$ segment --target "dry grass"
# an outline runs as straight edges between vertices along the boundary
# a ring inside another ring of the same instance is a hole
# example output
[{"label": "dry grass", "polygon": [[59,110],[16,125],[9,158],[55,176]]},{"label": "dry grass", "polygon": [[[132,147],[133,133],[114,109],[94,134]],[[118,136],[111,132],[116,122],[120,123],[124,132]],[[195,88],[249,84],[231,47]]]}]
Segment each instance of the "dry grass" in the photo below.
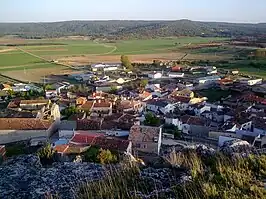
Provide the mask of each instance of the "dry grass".
[{"label": "dry grass", "polygon": [[47,82],[48,80],[48,76],[53,75],[51,74],[58,75],[68,74],[72,72],[72,70],[67,70],[65,69],[67,68],[58,66],[57,68],[47,68],[31,69],[24,71],[23,70],[17,71],[10,71],[2,72],[3,75],[11,77],[15,79],[27,82],[29,81],[32,82],[42,82],[45,76]]}]

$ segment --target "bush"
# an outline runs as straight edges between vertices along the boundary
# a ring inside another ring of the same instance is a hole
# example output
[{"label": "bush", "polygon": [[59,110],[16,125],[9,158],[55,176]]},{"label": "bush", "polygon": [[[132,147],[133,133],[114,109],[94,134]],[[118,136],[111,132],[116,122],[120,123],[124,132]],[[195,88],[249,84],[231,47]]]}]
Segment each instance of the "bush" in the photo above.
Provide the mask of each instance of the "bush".
[{"label": "bush", "polygon": [[107,164],[116,163],[117,161],[117,156],[111,153],[111,151],[109,150],[100,149],[97,158],[101,164]]},{"label": "bush", "polygon": [[151,113],[150,112],[145,115],[145,119],[144,124],[148,126],[159,126],[160,124],[160,119]]},{"label": "bush", "polygon": [[54,159],[55,151],[54,151],[49,143],[48,143],[38,151],[37,154],[39,156],[40,160],[43,165],[51,165],[54,161]]},{"label": "bush", "polygon": [[101,148],[95,147],[90,147],[84,154],[84,160],[87,162],[93,162],[97,163],[99,162],[98,160],[98,156],[100,149]]}]

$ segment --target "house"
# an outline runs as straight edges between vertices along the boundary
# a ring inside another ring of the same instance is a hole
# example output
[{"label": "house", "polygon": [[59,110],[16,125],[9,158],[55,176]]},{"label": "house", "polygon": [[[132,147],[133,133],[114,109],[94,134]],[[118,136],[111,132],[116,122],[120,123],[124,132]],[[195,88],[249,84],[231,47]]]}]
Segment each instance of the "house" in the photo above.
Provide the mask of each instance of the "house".
[{"label": "house", "polygon": [[12,88],[13,91],[16,92],[26,92],[32,90],[39,92],[42,92],[43,90],[43,89],[36,86],[32,84],[26,84],[20,83],[18,84],[14,84],[14,86]]},{"label": "house", "polygon": [[122,67],[122,64],[120,63],[99,63],[97,64],[93,64],[91,65],[92,71],[98,71],[100,69],[106,71],[113,71],[117,70],[117,69]]},{"label": "house", "polygon": [[255,85],[260,84],[262,83],[262,79],[261,78],[255,79],[242,78],[240,81],[240,83],[244,84],[245,85],[251,86]]},{"label": "house", "polygon": [[172,93],[173,96],[177,96],[189,98],[194,98],[194,92],[188,89],[184,89],[180,91],[176,91]]},{"label": "house", "polygon": [[209,130],[208,127],[205,126],[205,122],[202,118],[194,116],[185,115],[180,117],[180,126],[177,127],[182,131],[182,132],[186,134],[190,134],[197,137],[208,137]]},{"label": "house", "polygon": [[148,100],[152,99],[152,93],[145,91],[143,93],[139,94],[139,99],[144,102]]},{"label": "house", "polygon": [[51,119],[55,120],[60,118],[61,117],[60,110],[59,106],[57,104],[53,103],[52,104],[50,100],[14,100],[9,103],[7,108],[11,110],[23,112],[28,112],[37,113],[36,116],[37,114],[36,118],[43,119]]},{"label": "house", "polygon": [[96,116],[100,117],[108,115],[112,115],[112,103],[110,101],[106,100],[96,100],[96,102],[95,100],[91,109],[91,116]]},{"label": "house", "polygon": [[177,107],[182,111],[186,111],[188,108],[190,104],[191,99],[187,97],[175,96],[170,98],[176,105],[176,107]]},{"label": "house", "polygon": [[175,107],[175,104],[174,104],[167,100],[161,99],[157,99],[159,100],[152,99],[154,100],[150,100],[146,102],[146,109],[149,111],[151,111],[155,113],[160,113],[164,114],[174,111]]},{"label": "house", "polygon": [[196,82],[200,84],[207,84],[219,82],[221,79],[221,77],[219,76],[205,76],[207,77],[203,77],[196,79]]},{"label": "house", "polygon": [[239,74],[239,71],[237,70],[233,70],[232,69],[231,74],[235,75]]},{"label": "house", "polygon": [[138,151],[142,152],[158,154],[159,156],[161,147],[162,139],[162,131],[161,127],[157,127],[143,126],[135,125],[131,127],[129,137],[128,139],[132,142],[132,147],[134,152],[137,153]]},{"label": "house", "polygon": [[20,103],[19,108],[26,110],[38,110],[44,107],[48,107],[51,103],[51,101],[49,100],[21,100]]},{"label": "house", "polygon": [[214,66],[208,66],[207,68],[206,66],[206,71],[208,75],[213,75],[218,73],[217,68]]},{"label": "house", "polygon": [[162,77],[162,73],[158,72],[155,72],[148,74],[148,78],[155,79],[163,78]]},{"label": "house", "polygon": [[172,72],[180,72],[182,70],[182,66],[180,65],[175,65],[177,66],[173,66],[171,69]]},{"label": "house", "polygon": [[192,104],[194,105],[190,105],[188,109],[188,110],[193,111],[194,111],[195,115],[198,116],[199,116],[206,111],[210,111],[211,109],[211,107],[204,104]]},{"label": "house", "polygon": [[9,143],[22,141],[32,139],[32,138],[45,137],[48,139],[58,128],[59,124],[59,120],[54,121],[48,120],[44,120],[33,118],[0,118],[0,144],[4,144]]},{"label": "house", "polygon": [[183,73],[173,72],[169,72],[168,75],[169,78],[183,78],[185,74]]},{"label": "house", "polygon": [[122,100],[117,106],[117,110],[120,112],[125,112],[123,113],[130,112],[134,112],[139,113],[143,111],[143,106],[141,102],[140,101],[130,100]]},{"label": "house", "polygon": [[82,105],[78,107],[79,109],[80,110],[87,113],[90,113],[94,103],[94,101],[86,101],[86,102],[82,104]]},{"label": "house", "polygon": [[160,84],[147,84],[145,87],[145,89],[148,89],[152,91],[161,91]]}]

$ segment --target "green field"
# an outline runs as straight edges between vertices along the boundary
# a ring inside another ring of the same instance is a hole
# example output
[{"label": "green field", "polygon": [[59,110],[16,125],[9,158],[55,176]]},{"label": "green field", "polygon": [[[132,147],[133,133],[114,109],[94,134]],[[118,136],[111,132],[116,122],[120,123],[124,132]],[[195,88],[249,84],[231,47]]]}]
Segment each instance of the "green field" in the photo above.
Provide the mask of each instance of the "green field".
[{"label": "green field", "polygon": [[[136,54],[152,54],[167,53],[185,46],[192,44],[207,43],[211,41],[219,41],[225,39],[219,38],[184,37],[178,38],[166,38],[160,39],[138,40],[128,40],[107,42],[105,41],[77,40],[60,40],[56,39],[52,40],[25,40],[13,41],[1,42],[0,49],[8,49],[11,51],[6,51],[0,52],[0,72],[5,71],[11,71],[28,69],[49,68],[54,67],[57,65],[49,63],[49,60],[71,56],[93,55],[97,56],[106,55],[118,55],[125,54],[129,55]],[[19,49],[15,49],[15,46],[3,46],[6,44],[17,44]],[[42,58],[46,59],[47,61],[43,60]]]}]

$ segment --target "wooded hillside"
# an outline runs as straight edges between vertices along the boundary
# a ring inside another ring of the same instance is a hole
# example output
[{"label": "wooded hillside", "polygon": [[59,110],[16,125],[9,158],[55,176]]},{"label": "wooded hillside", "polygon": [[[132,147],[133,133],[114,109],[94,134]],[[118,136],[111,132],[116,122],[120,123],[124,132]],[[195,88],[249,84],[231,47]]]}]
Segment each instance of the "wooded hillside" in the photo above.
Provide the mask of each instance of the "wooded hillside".
[{"label": "wooded hillside", "polygon": [[0,36],[7,35],[17,35],[23,38],[38,38],[57,37],[75,35],[102,37],[109,37],[113,39],[134,38],[149,38],[158,37],[181,36],[221,36],[225,37],[238,36],[259,36],[265,34],[266,30],[266,24],[239,24],[231,23],[209,22],[198,22],[186,20],[180,20],[176,21],[71,21],[48,23],[0,23]]}]

